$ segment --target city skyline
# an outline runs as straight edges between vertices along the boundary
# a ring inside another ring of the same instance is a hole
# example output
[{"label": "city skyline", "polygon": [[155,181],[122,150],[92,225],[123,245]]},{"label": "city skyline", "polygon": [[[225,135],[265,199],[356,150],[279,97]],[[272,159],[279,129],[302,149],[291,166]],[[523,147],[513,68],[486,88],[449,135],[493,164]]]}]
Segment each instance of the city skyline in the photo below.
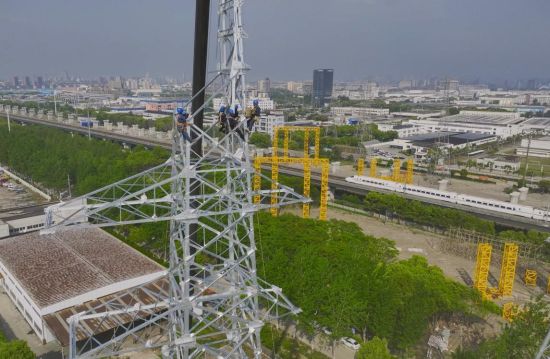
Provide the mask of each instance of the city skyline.
[{"label": "city skyline", "polygon": [[[247,1],[245,29],[250,35],[246,41],[247,61],[252,67],[249,77],[254,80],[268,76],[276,80],[308,79],[312,69],[324,67],[337,69],[336,81],[367,80],[397,80],[403,78],[451,77],[466,81],[478,80],[484,82],[526,80],[532,78],[544,79],[550,76],[545,60],[550,54],[547,37],[550,27],[544,16],[550,4],[541,0],[533,0],[530,5],[492,0],[481,3],[469,0],[456,4],[449,0],[381,1],[370,0],[320,1],[304,0],[297,3],[285,0],[274,3]],[[16,1],[8,0],[2,6],[0,17],[0,40],[4,45],[0,51],[2,62],[0,77],[8,79],[15,75],[60,75],[66,72],[83,77],[119,75],[128,77],[148,73],[155,77],[170,76],[189,79],[191,71],[194,6],[184,7],[175,0],[155,2],[122,0],[117,2],[97,1],[91,4],[57,0],[42,3],[35,0]],[[215,58],[216,46],[213,31],[210,52]],[[274,21],[270,23],[264,20],[267,12]],[[212,16],[213,28],[217,19]]]}]

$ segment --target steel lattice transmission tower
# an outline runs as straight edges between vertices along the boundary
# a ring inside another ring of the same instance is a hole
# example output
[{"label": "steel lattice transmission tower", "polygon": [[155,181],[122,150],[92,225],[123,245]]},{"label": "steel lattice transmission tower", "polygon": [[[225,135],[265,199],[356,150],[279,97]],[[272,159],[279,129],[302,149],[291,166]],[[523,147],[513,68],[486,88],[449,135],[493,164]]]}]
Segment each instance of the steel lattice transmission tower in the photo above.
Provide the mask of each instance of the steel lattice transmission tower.
[{"label": "steel lattice transmission tower", "polygon": [[218,0],[218,50],[220,54],[218,70],[229,79],[226,91],[227,95],[228,105],[240,104],[242,107],[246,107],[246,94],[245,71],[249,69],[244,60],[244,46],[243,42],[246,36],[242,23],[242,14],[243,0]]},{"label": "steel lattice transmission tower", "polygon": [[[205,129],[192,124],[193,144],[184,142],[177,130],[173,130],[173,145],[171,157],[163,164],[69,202],[50,207],[47,211],[46,233],[72,227],[104,227],[166,221],[170,223],[170,267],[159,285],[167,288],[167,296],[154,291],[150,284],[137,287],[119,297],[70,318],[70,358],[87,358],[106,357],[151,348],[161,348],[165,358],[261,358],[260,330],[266,321],[287,314],[300,312],[282,294],[280,288],[268,284],[257,277],[254,214],[259,210],[270,208],[272,195],[277,197],[279,206],[309,202],[289,188],[278,185],[266,190],[252,189],[252,181],[255,171],[250,161],[247,140],[243,141],[234,131],[220,139],[214,137],[214,126]],[[245,92],[241,13],[242,1],[220,0],[218,8],[219,22],[218,38],[222,49],[219,72],[200,92],[204,94],[208,87],[210,96],[200,108],[195,108],[192,117],[204,109],[215,96],[223,95],[232,103],[244,103]],[[143,303],[138,300],[145,293],[157,299],[152,303]],[[112,335],[107,341],[103,333],[109,327]],[[213,83],[222,83],[219,89],[211,89]],[[196,153],[197,143],[201,143],[200,153]],[[259,203],[254,201],[255,196],[261,196]]]}]

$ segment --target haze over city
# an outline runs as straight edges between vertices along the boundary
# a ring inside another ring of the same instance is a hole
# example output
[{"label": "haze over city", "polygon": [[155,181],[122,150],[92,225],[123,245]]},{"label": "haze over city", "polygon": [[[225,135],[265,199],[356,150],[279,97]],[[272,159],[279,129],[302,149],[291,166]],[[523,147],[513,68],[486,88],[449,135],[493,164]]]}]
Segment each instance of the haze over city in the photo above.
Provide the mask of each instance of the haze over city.
[{"label": "haze over city", "polygon": [[0,0],[0,359],[88,359],[113,358],[144,359],[421,359],[550,359],[550,0]]},{"label": "haze over city", "polygon": [[[268,76],[277,80],[308,79],[314,66],[336,68],[336,80],[343,81],[370,79],[378,80],[448,76],[467,81],[478,80],[486,82],[550,77],[548,62],[550,55],[550,22],[546,16],[550,11],[550,2],[543,0],[518,1],[510,0],[390,0],[285,0],[270,1],[254,0],[246,3],[244,26],[250,37],[245,41],[246,61],[252,65],[251,80]],[[36,74],[57,75],[67,73],[82,76],[117,75],[134,76],[149,73],[153,76],[182,76],[191,72],[194,5],[192,1],[101,0],[89,2],[64,0],[4,0],[0,5],[0,77],[8,78],[17,74]],[[211,42],[211,53],[215,55],[215,42]]]}]

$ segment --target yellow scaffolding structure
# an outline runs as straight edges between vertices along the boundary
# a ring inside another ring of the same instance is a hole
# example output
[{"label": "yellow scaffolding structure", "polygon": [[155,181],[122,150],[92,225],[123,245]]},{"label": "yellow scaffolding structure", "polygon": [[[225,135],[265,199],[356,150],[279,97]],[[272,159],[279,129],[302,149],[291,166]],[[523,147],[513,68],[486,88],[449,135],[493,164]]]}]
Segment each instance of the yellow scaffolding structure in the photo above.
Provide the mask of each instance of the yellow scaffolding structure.
[{"label": "yellow scaffolding structure", "polygon": [[502,310],[502,317],[508,321],[512,321],[519,313],[519,308],[516,304],[512,303],[514,302],[504,303]]},{"label": "yellow scaffolding structure", "polygon": [[414,160],[412,159],[408,159],[407,162],[407,170],[405,179],[405,183],[408,184],[413,184],[414,174]]},{"label": "yellow scaffolding structure", "polygon": [[357,175],[359,176],[363,176],[364,174],[364,170],[365,162],[363,158],[361,158],[357,160]]},{"label": "yellow scaffolding structure", "polygon": [[314,133],[315,138],[314,147],[314,158],[318,159],[320,156],[320,127],[282,126],[277,126],[274,128],[273,141],[273,150],[272,157],[278,157],[279,141],[279,133],[282,131],[284,135],[283,142],[283,157],[288,158],[289,148],[289,136],[291,132],[304,132],[304,157],[309,157],[309,146],[310,132]]},{"label": "yellow scaffolding structure", "polygon": [[[328,206],[328,192],[329,188],[328,183],[329,177],[330,163],[328,159],[321,159],[281,157],[256,157],[255,162],[255,173],[253,181],[255,191],[261,191],[261,166],[264,164],[271,164],[272,172],[272,190],[276,190],[278,181],[278,169],[280,164],[300,164],[304,166],[304,196],[309,198],[311,185],[311,167],[321,167],[321,184],[320,211],[319,220],[327,220]],[[277,203],[277,197],[274,192],[271,197],[271,209],[270,211],[273,216],[278,216],[278,211],[276,207]],[[303,204],[302,213],[304,218],[309,218],[310,210],[310,203]],[[257,197],[254,195],[255,202]]]},{"label": "yellow scaffolding structure", "polygon": [[506,243],[504,249],[502,261],[501,268],[499,283],[499,294],[502,296],[508,296],[512,294],[513,286],[514,282],[518,256],[519,248],[517,244],[511,243]]},{"label": "yellow scaffolding structure", "polygon": [[376,158],[372,158],[370,161],[370,177],[376,178],[377,176],[377,160]]},{"label": "yellow scaffolding structure", "polygon": [[532,286],[532,287],[536,286],[537,278],[537,273],[535,270],[527,269],[525,273],[525,277],[524,278],[526,287],[527,286]]},{"label": "yellow scaffolding structure", "polygon": [[401,182],[401,160],[399,159],[395,159],[393,163],[393,170],[392,181],[397,182]]},{"label": "yellow scaffolding structure", "polygon": [[485,243],[480,243],[478,246],[476,263],[474,279],[474,287],[481,293],[483,298],[488,298],[487,291],[487,281],[489,273],[491,259],[492,245]]}]

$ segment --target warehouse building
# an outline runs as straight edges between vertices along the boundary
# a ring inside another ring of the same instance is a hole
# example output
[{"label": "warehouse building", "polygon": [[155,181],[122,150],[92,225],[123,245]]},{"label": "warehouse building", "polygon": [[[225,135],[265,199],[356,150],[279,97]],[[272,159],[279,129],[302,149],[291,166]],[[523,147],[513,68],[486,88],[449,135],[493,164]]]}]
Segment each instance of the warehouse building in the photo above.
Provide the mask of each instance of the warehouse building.
[{"label": "warehouse building", "polygon": [[[89,309],[105,302],[136,286],[147,285],[153,293],[166,293],[165,276],[166,272],[164,268],[107,233],[99,229],[78,229],[59,232],[42,236],[36,232],[8,238],[0,241],[0,285],[43,343],[57,340],[64,346],[69,345],[69,327],[67,321],[70,316]],[[141,298],[131,297],[132,303],[140,302],[145,303],[152,300],[145,295]],[[105,331],[113,328],[106,326]]]},{"label": "warehouse building", "polygon": [[497,141],[496,137],[492,135],[468,133],[450,132],[435,132],[433,133],[422,134],[394,140],[391,145],[404,151],[409,150],[413,151],[417,159],[421,159],[426,156],[430,148],[453,149],[460,149],[479,145]]},{"label": "warehouse building", "polygon": [[503,112],[467,111],[461,111],[460,114],[438,118],[411,120],[408,123],[424,127],[427,132],[455,132],[490,135],[496,136],[501,139],[505,139],[522,133],[523,129],[522,124],[525,120],[519,113]]}]

